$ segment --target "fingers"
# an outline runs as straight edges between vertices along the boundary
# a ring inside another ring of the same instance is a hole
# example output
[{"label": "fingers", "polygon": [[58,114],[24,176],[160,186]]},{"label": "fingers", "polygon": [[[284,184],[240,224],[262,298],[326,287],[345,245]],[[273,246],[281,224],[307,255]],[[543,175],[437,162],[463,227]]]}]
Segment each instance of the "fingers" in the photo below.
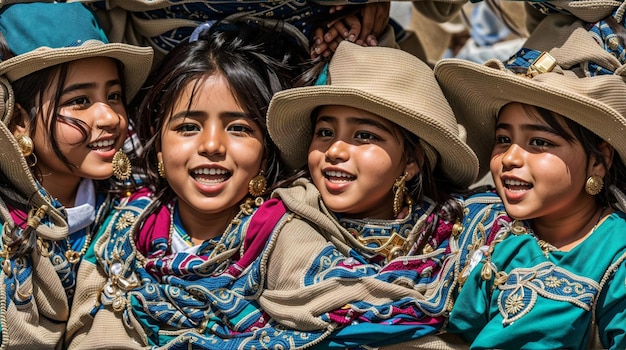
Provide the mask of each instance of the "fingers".
[{"label": "fingers", "polygon": [[362,29],[362,24],[358,17],[354,15],[344,17],[343,21],[348,28],[345,32],[344,39],[345,39],[351,42],[355,42],[360,34]]},{"label": "fingers", "polygon": [[387,3],[371,3],[366,5],[361,12],[362,16],[362,28],[356,43],[360,45],[365,45],[374,46],[378,45],[376,38],[380,36],[388,22],[389,19],[390,3],[386,2]]}]

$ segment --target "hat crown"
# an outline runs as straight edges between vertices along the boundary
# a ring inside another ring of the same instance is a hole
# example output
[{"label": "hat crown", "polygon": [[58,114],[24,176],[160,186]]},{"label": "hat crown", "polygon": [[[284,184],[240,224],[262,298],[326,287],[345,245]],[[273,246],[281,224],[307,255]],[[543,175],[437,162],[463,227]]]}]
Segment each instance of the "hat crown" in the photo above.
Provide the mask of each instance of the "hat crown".
[{"label": "hat crown", "polygon": [[[407,113],[407,119],[424,116],[431,117],[452,133],[458,135],[457,123],[451,108],[446,102],[444,95],[435,79],[431,68],[426,64],[405,51],[374,47],[368,48],[367,54],[363,54],[361,46],[342,44],[337,50],[329,64],[328,73],[328,85],[337,88],[353,89],[377,99],[382,105],[393,105]],[[420,137],[420,133],[407,127],[405,123],[400,122],[399,124]]]},{"label": "hat crown", "polygon": [[58,48],[63,48],[80,46],[87,41],[96,40],[106,44],[108,40],[104,32],[99,26],[92,12],[80,3],[39,3],[15,4],[5,7],[0,14],[0,30],[4,35],[8,45],[13,54],[19,55],[33,51],[41,47]]}]

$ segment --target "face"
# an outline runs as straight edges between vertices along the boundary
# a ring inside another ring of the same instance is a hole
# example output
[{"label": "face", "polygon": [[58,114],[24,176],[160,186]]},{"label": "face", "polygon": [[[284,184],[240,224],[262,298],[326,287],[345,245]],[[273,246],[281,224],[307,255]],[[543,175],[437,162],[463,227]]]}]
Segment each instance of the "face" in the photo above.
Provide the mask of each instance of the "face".
[{"label": "face", "polygon": [[190,107],[189,105],[195,81],[190,82],[185,88],[174,107],[173,112],[164,123],[160,144],[161,150],[157,154],[158,159],[163,162],[168,184],[177,195],[181,217],[197,216],[205,217],[209,214],[231,213],[246,196],[249,182],[261,170],[264,151],[263,132],[259,127],[234,99],[228,82],[220,75],[214,75],[199,81]]},{"label": "face", "polygon": [[[60,152],[68,159],[71,165],[68,167],[54,152],[50,143],[49,129],[51,122],[51,116],[47,114],[55,96],[51,88],[45,93],[42,108],[43,114],[38,115],[34,135],[30,135],[35,145],[35,152],[38,161],[37,165],[42,175],[43,186],[48,189],[52,187],[74,189],[82,178],[101,180],[109,178],[113,172],[111,161],[116,151],[122,146],[127,134],[127,116],[122,97],[122,88],[117,65],[112,58],[97,57],[78,60],[70,63],[68,68],[67,77],[60,96],[58,114],[82,122],[87,132],[86,139],[79,129],[67,122],[59,119],[52,128],[56,130]],[[58,76],[53,81],[51,86],[57,86]]]},{"label": "face", "polygon": [[[544,219],[553,220],[566,217],[595,200],[583,190],[586,179],[590,174],[590,164],[582,146],[577,140],[569,142],[559,135],[539,116],[529,115],[528,110],[518,103],[513,103],[506,106],[501,110],[496,127],[496,144],[492,153],[490,166],[496,188],[505,205],[510,216],[517,219]],[[562,118],[558,117],[566,129],[568,129]]]},{"label": "face", "polygon": [[407,163],[401,133],[394,124],[376,115],[360,109],[344,106],[325,106],[320,109],[315,121],[313,138],[309,149],[308,164],[313,182],[319,190],[324,202],[329,209],[348,217],[361,218],[392,219],[393,194],[392,188],[396,179],[407,171],[411,179],[417,172],[415,162]]}]

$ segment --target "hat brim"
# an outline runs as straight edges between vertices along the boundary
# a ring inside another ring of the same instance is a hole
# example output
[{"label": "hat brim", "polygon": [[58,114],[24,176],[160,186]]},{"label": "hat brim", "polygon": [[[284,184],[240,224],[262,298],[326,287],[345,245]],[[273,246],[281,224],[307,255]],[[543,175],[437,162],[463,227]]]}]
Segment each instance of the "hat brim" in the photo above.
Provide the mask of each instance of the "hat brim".
[{"label": "hat brim", "polygon": [[277,93],[270,103],[267,119],[268,129],[270,136],[280,150],[283,161],[292,170],[302,168],[307,162],[308,150],[312,137],[312,127],[311,114],[316,107],[327,105],[340,105],[361,109],[380,116],[412,132],[435,149],[438,153],[439,166],[451,182],[460,187],[466,187],[475,181],[478,171],[478,161],[474,153],[467,144],[457,136],[439,125],[437,121],[430,117],[401,107],[396,104],[360,90],[328,85],[288,89]]},{"label": "hat brim", "polygon": [[4,74],[12,82],[40,70],[60,64],[89,57],[109,57],[120,61],[124,67],[123,73],[126,85],[126,95],[128,102],[136,95],[150,72],[153,58],[153,50],[149,47],[143,47],[119,43],[105,43],[95,40],[88,40],[80,46],[61,48],[42,47],[32,51],[8,59],[0,64],[0,74]]},{"label": "hat brim", "polygon": [[621,101],[611,100],[611,104],[626,104],[626,86],[622,77],[617,75],[605,75],[582,78],[576,78],[576,82],[572,84],[572,78],[556,72],[544,73],[531,79],[520,76],[498,67],[483,65],[459,59],[446,59],[438,62],[434,70],[436,76],[457,117],[458,122],[465,126],[468,134],[468,143],[478,156],[481,168],[480,177],[489,172],[489,163],[495,142],[494,134],[497,117],[501,108],[512,101],[543,108],[559,114],[572,120],[595,133],[614,147],[623,161],[626,161],[626,137],[623,136],[626,131],[626,120],[616,109],[598,100],[581,93],[617,87],[625,90],[625,94],[614,94],[620,97]]}]

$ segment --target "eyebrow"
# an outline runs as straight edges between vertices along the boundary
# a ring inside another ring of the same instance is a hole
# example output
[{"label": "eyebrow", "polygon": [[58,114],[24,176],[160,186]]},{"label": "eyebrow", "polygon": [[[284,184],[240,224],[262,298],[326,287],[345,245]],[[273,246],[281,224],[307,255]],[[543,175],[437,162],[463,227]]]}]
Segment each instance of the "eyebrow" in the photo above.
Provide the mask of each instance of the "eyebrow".
[{"label": "eyebrow", "polygon": [[[95,88],[97,84],[94,82],[91,82],[87,83],[81,83],[70,85],[64,88],[61,93],[63,95],[79,90],[84,89],[91,89]],[[115,79],[106,82],[104,86],[108,87],[116,85],[121,85],[121,81],[119,79]]]},{"label": "eyebrow", "polygon": [[[559,136],[559,135],[556,131],[556,130],[546,125],[536,124],[523,124],[521,127],[522,130],[527,131],[534,131],[545,132],[553,134]],[[506,123],[498,123],[495,128],[495,130],[502,129],[506,130],[510,130],[514,127],[510,124]]]},{"label": "eyebrow", "polygon": [[[169,122],[171,122],[177,119],[186,118],[198,119],[207,117],[207,112],[200,110],[184,110],[179,112],[172,115]],[[255,120],[250,116],[243,112],[226,111],[226,112],[220,113],[220,117],[235,119],[243,118],[244,119]]]},{"label": "eyebrow", "polygon": [[[372,119],[367,118],[351,117],[347,117],[348,123],[356,125],[367,125],[375,127],[387,132],[393,135],[393,130],[381,123]],[[330,122],[339,118],[332,116],[319,116],[317,121]]]}]

